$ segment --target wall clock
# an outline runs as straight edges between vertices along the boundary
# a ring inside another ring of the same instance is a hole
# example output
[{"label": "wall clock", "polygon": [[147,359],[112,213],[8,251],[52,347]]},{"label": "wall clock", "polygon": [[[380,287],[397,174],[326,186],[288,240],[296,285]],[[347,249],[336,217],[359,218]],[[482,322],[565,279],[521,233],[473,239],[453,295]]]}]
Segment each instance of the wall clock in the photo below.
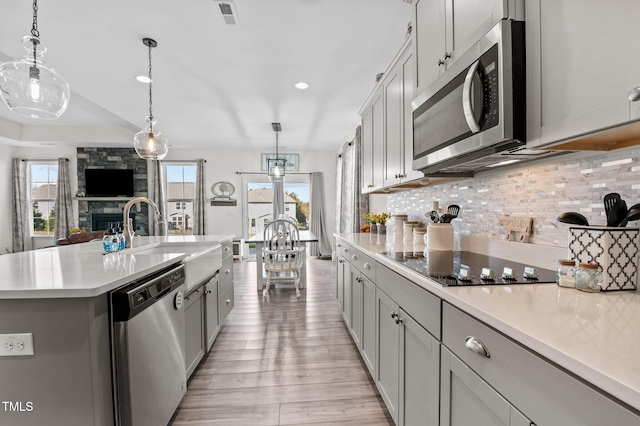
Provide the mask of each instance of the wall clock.
[{"label": "wall clock", "polygon": [[235,192],[235,188],[233,184],[229,182],[225,181],[220,181],[213,184],[211,188],[212,193],[217,197],[229,197]]}]

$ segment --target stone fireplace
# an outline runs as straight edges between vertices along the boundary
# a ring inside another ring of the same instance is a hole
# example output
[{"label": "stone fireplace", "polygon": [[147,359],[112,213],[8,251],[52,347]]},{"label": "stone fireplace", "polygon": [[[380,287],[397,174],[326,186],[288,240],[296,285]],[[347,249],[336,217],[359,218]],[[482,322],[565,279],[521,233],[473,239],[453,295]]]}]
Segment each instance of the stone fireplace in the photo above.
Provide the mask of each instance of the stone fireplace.
[{"label": "stone fireplace", "polygon": [[[130,169],[134,171],[134,196],[147,196],[147,163],[137,155],[133,148],[77,148],[77,157],[78,192],[86,193],[85,170],[90,168],[97,169]],[[79,200],[79,215],[78,222],[80,227],[87,230],[105,230],[109,222],[121,222],[123,210],[129,198],[124,197],[120,199],[97,199]],[[132,208],[130,217],[134,219],[134,228],[137,235],[147,235],[149,230],[148,207],[146,203],[140,203],[140,212],[136,208]]]}]

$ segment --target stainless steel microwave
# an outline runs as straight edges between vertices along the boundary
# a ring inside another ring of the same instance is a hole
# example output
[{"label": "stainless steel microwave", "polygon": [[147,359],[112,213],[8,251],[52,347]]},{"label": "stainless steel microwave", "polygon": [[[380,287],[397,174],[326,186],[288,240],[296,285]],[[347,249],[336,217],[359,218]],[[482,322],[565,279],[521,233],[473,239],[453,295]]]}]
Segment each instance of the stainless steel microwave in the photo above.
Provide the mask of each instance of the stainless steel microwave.
[{"label": "stainless steel microwave", "polygon": [[522,146],[525,141],[526,130],[525,101],[525,54],[524,21],[502,20],[469,50],[459,57],[438,81],[430,86],[412,102],[413,114],[413,169],[422,171],[427,175],[470,175],[482,165],[482,158],[507,150]]}]

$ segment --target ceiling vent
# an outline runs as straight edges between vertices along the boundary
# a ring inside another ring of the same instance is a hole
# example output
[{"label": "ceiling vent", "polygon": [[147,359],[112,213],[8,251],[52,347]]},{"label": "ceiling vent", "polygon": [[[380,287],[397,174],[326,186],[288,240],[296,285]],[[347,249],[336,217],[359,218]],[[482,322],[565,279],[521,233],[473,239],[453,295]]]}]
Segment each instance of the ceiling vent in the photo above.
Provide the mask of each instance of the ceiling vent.
[{"label": "ceiling vent", "polygon": [[240,25],[235,5],[233,1],[214,1],[214,3],[218,4],[223,21],[225,25],[230,26],[238,26]]}]

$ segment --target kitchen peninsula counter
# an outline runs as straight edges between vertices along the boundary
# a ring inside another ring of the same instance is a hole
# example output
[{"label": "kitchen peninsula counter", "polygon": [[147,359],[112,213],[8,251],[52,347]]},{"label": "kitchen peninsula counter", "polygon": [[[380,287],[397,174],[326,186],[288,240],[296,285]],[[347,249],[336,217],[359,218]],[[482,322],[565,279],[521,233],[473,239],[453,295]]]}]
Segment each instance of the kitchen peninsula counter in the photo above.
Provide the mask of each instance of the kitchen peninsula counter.
[{"label": "kitchen peninsula counter", "polygon": [[[625,291],[594,293],[585,293],[574,289],[562,288],[554,284],[499,285],[479,286],[444,287],[379,253],[386,250],[385,245],[369,242],[369,234],[337,234],[336,236],[372,257],[375,261],[408,279],[445,301],[488,325],[514,341],[640,412],[640,370],[637,362],[640,351],[640,294],[636,291]],[[536,247],[510,242],[517,251],[534,250]]]},{"label": "kitchen peninsula counter", "polygon": [[0,269],[3,273],[3,278],[0,284],[0,299],[49,298],[71,298],[99,296],[130,282],[183,260],[187,256],[177,248],[176,253],[154,254],[142,249],[150,248],[162,244],[175,244],[204,243],[209,242],[214,246],[233,240],[233,235],[188,236],[134,237],[133,248],[111,253],[104,253],[101,242],[92,242],[54,247],[0,256]]}]

